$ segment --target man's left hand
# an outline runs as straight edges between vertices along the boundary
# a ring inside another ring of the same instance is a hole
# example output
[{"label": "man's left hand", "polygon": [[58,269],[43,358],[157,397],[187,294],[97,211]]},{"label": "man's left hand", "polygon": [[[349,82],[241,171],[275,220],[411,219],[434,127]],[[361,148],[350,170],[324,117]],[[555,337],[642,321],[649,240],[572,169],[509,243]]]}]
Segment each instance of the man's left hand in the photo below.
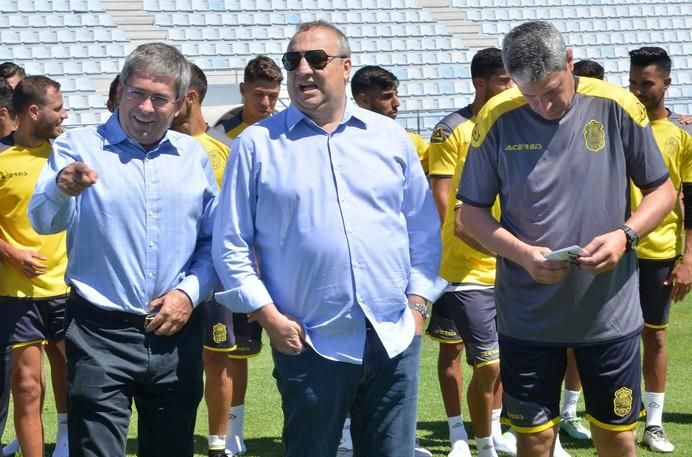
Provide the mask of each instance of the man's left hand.
[{"label": "man's left hand", "polygon": [[582,270],[591,271],[594,275],[613,270],[624,254],[627,244],[627,239],[624,231],[620,229],[612,231],[596,237],[582,249],[591,254],[587,256],[579,256],[578,263]]},{"label": "man's left hand", "polygon": [[664,283],[665,286],[672,285],[671,298],[673,302],[677,302],[682,301],[692,288],[692,259],[688,259],[687,257],[684,257],[675,267]]},{"label": "man's left hand", "polygon": [[174,289],[151,301],[149,308],[149,312],[156,312],[158,307],[159,311],[145,329],[147,333],[153,333],[158,336],[169,336],[178,332],[188,321],[193,310],[193,306],[191,301],[187,294],[178,289]]}]

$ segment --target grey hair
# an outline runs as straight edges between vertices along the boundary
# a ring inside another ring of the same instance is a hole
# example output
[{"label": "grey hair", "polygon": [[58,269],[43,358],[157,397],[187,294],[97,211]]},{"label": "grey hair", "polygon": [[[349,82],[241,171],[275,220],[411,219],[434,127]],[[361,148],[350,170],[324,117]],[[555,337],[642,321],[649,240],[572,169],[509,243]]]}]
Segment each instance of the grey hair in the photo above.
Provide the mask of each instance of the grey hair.
[{"label": "grey hair", "polygon": [[563,38],[559,31],[551,23],[540,21],[522,23],[514,28],[504,37],[502,48],[504,66],[509,75],[519,84],[525,84],[544,79],[552,72],[565,70],[567,49]]},{"label": "grey hair", "polygon": [[[343,32],[331,23],[323,20],[317,20],[299,24],[295,33],[293,36],[294,37],[298,34],[316,28],[325,28],[334,32],[337,36],[337,45],[338,49],[337,51],[340,56],[351,56],[351,49],[347,39]],[[289,47],[293,41],[292,37]]]},{"label": "grey hair", "polygon": [[127,84],[130,77],[135,71],[154,78],[167,77],[173,78],[176,82],[175,94],[177,100],[188,92],[191,76],[190,62],[174,47],[164,43],[156,42],[158,43],[148,43],[140,45],[128,55],[122,68],[120,81],[122,85]]}]

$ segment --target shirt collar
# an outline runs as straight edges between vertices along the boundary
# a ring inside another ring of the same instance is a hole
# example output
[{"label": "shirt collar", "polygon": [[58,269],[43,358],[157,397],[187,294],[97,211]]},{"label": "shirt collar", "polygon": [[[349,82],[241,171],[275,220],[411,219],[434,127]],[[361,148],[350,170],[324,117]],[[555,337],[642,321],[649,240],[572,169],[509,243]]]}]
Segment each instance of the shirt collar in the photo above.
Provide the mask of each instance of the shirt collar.
[{"label": "shirt collar", "polygon": [[[339,126],[346,124],[365,129],[367,129],[369,121],[369,116],[366,115],[367,111],[354,104],[347,99],[346,102],[344,114]],[[316,125],[313,120],[302,112],[292,103],[291,103],[287,109],[287,123],[288,131],[291,132],[299,123],[304,122],[309,125]],[[338,127],[335,131],[340,129]]]},{"label": "shirt collar", "polygon": [[126,143],[141,150],[146,154],[156,152],[160,154],[165,153],[177,154],[177,149],[174,144],[174,139],[169,128],[160,141],[151,150],[145,150],[136,140],[129,138],[119,122],[119,108],[117,108],[108,119],[105,124],[98,127],[100,133],[104,139],[104,146]]}]

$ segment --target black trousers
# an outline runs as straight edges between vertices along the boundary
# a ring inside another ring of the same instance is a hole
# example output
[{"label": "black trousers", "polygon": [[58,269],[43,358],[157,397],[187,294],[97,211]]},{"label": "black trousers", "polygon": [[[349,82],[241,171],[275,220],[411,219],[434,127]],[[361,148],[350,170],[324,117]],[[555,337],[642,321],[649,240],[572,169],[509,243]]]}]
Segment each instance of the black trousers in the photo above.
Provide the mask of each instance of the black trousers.
[{"label": "black trousers", "polygon": [[67,385],[69,406],[68,423],[69,451],[71,457],[114,457],[126,455],[127,435],[133,398],[138,412],[138,457],[191,457],[194,453],[194,431],[197,408],[203,394],[202,365],[202,325],[197,312],[193,312],[189,322],[174,336],[161,336],[145,333],[143,316],[102,310],[73,294],[67,304],[66,318]]}]

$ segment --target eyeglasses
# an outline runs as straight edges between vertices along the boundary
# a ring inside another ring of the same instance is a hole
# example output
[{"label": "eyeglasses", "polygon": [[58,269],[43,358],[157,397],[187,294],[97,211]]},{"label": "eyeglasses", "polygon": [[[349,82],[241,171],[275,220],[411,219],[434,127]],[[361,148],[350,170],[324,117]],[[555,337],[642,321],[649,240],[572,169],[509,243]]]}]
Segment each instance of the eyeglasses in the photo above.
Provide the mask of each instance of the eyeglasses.
[{"label": "eyeglasses", "polygon": [[319,70],[324,69],[334,58],[347,58],[347,55],[341,55],[333,56],[329,55],[323,50],[309,50],[304,52],[294,51],[290,51],[283,54],[282,61],[284,68],[288,71],[295,71],[299,66],[303,56],[310,67],[315,70]]},{"label": "eyeglasses", "polygon": [[150,94],[142,90],[127,86],[125,86],[125,94],[127,99],[134,102],[139,104],[143,103],[147,99],[151,100],[153,107],[157,109],[161,109],[169,104],[174,102],[176,100],[172,100],[167,97],[159,95],[154,94]]}]

